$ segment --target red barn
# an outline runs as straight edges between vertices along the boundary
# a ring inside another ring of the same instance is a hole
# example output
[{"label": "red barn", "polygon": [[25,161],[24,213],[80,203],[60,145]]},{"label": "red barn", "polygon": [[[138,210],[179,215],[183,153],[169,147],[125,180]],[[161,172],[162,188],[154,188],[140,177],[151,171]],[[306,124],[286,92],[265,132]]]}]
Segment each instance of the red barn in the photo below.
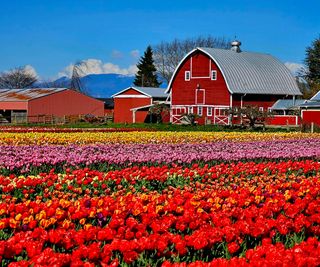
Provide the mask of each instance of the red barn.
[{"label": "red barn", "polygon": [[182,114],[193,113],[198,115],[198,123],[202,124],[207,123],[222,124],[226,125],[230,123],[230,119],[225,113],[225,109],[232,107],[241,107],[247,105],[259,106],[261,110],[267,110],[279,99],[294,99],[301,94],[294,78],[285,65],[275,58],[267,54],[248,52],[241,52],[240,47],[241,43],[237,41],[233,41],[231,50],[208,48],[196,48],[187,54],[177,67],[168,85],[167,93],[170,94],[171,108],[171,123],[181,123]]},{"label": "red barn", "polygon": [[113,95],[114,101],[114,122],[119,123],[138,123],[149,122],[148,116],[148,112],[150,107],[157,103],[165,103],[166,99],[168,96],[165,92],[165,88],[140,87],[136,86],[132,86],[121,91]]},{"label": "red barn", "polygon": [[315,124],[319,126],[320,126],[320,91],[315,95],[311,98],[311,99],[300,105],[299,106],[301,110],[301,118],[302,116],[303,123],[308,124],[314,123]]},{"label": "red barn", "polygon": [[11,118],[15,116],[33,118],[40,115],[50,115],[58,117],[62,117],[68,115],[84,115],[89,114],[97,116],[104,116],[104,103],[100,101],[76,91],[64,88],[47,88],[43,89],[39,88],[34,88],[30,89],[0,89],[0,114],[6,118]]}]

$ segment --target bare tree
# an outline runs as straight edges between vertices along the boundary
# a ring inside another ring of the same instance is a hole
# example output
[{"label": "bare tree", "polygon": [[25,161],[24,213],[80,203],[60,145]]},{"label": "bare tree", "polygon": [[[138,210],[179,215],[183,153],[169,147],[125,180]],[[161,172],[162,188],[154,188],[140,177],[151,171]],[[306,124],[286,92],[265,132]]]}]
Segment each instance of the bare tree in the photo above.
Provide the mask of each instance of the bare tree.
[{"label": "bare tree", "polygon": [[37,76],[27,71],[25,67],[18,67],[6,72],[4,72],[0,74],[0,88],[5,89],[12,89],[27,88],[31,86],[36,82],[37,82]]},{"label": "bare tree", "polygon": [[192,50],[197,47],[206,47],[227,49],[230,48],[230,40],[223,38],[219,38],[211,36],[204,37],[203,35],[198,37],[194,38],[183,39],[185,40],[175,39],[170,42],[163,42],[153,47],[154,55],[154,59],[157,70],[161,78],[167,82],[169,82],[174,71],[180,62],[186,54]]}]

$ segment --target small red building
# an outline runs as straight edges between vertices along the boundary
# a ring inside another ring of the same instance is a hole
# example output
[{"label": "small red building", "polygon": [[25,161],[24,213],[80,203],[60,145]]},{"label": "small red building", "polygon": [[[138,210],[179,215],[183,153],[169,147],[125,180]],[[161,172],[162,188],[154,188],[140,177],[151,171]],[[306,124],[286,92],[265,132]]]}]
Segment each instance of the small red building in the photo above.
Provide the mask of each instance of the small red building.
[{"label": "small red building", "polygon": [[225,114],[225,110],[231,107],[242,107],[248,105],[258,106],[262,110],[268,110],[278,99],[290,99],[295,100],[301,93],[294,78],[285,65],[275,58],[267,54],[248,52],[242,52],[240,49],[241,42],[234,41],[230,50],[209,48],[197,48],[188,53],[180,63],[176,69],[169,83],[166,93],[170,94],[171,110],[171,123],[180,123],[184,113],[189,113],[198,114],[198,124],[210,123],[215,124],[230,124],[230,118]]},{"label": "small red building", "polygon": [[299,106],[299,107],[301,111],[301,115],[303,123],[308,124],[314,123],[315,124],[319,126],[320,126],[320,91],[315,95],[311,98],[311,99],[300,105]]},{"label": "small red building", "polygon": [[11,118],[15,116],[22,117],[26,117],[29,119],[41,115],[50,115],[58,117],[63,117],[69,115],[83,115],[90,114],[96,116],[104,116],[104,104],[103,102],[73,90],[64,88],[34,88],[30,89],[0,89],[0,114],[5,118]]},{"label": "small red building", "polygon": [[121,91],[113,95],[114,101],[114,123],[141,123],[150,121],[148,111],[154,104],[159,103],[166,103],[166,99],[168,96],[165,92],[165,88],[140,87],[136,86],[132,86]]}]

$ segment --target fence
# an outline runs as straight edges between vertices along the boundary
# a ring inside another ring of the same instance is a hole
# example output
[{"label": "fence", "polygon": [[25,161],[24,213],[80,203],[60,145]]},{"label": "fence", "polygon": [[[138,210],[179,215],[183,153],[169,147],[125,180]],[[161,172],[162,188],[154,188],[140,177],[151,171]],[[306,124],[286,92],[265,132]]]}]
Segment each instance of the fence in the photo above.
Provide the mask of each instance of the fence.
[{"label": "fence", "polygon": [[40,115],[30,116],[22,115],[18,114],[20,115],[6,116],[0,116],[0,124],[29,124],[27,123],[34,124],[50,124],[54,125],[61,124],[69,124],[83,122],[97,123],[101,123],[112,122],[113,120],[113,115],[111,114],[106,114],[106,115],[102,117],[98,117],[91,115],[66,115],[62,117],[60,117],[52,115]]}]

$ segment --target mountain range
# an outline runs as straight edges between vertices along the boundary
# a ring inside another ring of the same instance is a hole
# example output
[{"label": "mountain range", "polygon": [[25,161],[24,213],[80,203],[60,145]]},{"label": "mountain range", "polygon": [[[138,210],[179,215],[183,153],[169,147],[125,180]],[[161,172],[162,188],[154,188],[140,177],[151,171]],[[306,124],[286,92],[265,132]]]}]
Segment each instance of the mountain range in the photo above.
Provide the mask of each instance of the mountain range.
[{"label": "mountain range", "polygon": [[[120,91],[133,85],[134,76],[125,75],[117,74],[90,74],[80,78],[80,82],[85,92],[89,95],[93,97],[100,98],[109,98],[114,94]],[[70,87],[71,79],[67,77],[61,77],[51,83],[51,87]],[[162,84],[161,87],[166,87],[166,84]]]},{"label": "mountain range", "polygon": [[[134,76],[130,75],[112,74],[89,74],[80,78],[81,85],[86,93],[92,97],[101,98],[110,98],[114,94],[120,91],[133,85]],[[71,79],[68,77],[64,76],[52,82],[42,84],[41,82],[37,82],[37,87],[40,87],[46,85],[46,87],[70,87]],[[286,63],[286,65],[290,70],[294,76],[297,69],[296,64],[292,64]],[[167,85],[167,83],[163,82],[160,87],[165,88]]]}]

